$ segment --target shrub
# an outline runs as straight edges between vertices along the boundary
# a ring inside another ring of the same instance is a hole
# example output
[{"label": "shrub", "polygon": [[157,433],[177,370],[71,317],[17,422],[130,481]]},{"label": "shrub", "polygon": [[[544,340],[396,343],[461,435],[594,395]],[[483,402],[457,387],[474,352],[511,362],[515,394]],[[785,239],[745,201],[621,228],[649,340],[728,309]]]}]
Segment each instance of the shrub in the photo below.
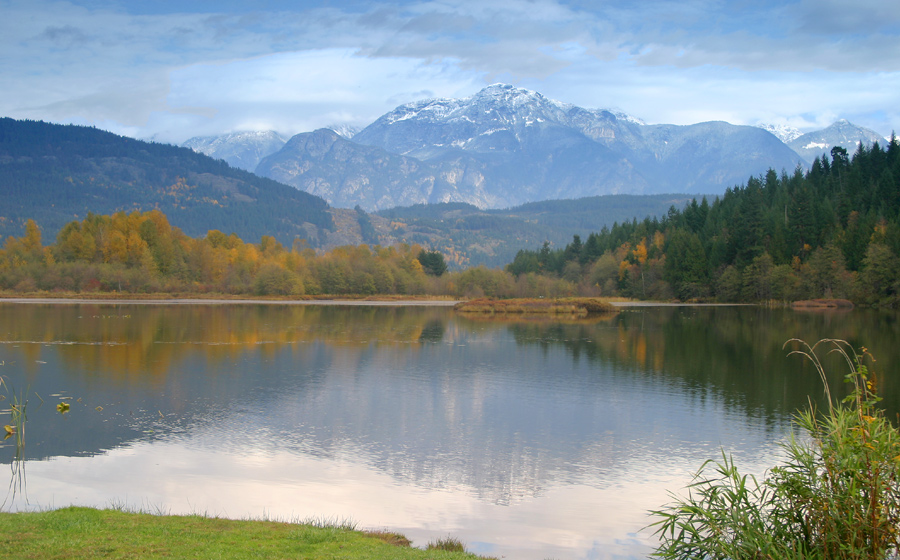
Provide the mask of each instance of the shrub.
[{"label": "shrub", "polygon": [[[651,513],[660,519],[652,524],[661,542],[654,556],[673,559],[703,558],[710,559],[885,559],[897,553],[900,548],[900,434],[877,407],[876,380],[862,360],[871,357],[863,348],[860,356],[844,341],[826,339],[811,347],[800,341],[806,349],[794,351],[812,360],[824,382],[829,409],[821,414],[813,406],[795,415],[794,424],[809,437],[792,436],[783,446],[787,463],[771,468],[761,484],[753,476],[741,475],[730,458],[723,453],[722,462],[705,462],[689,487],[689,495]],[[844,356],[850,368],[844,380],[853,385],[852,393],[841,403],[834,403],[816,349],[821,343]],[[714,473],[707,475],[712,464]]]},{"label": "shrub", "polygon": [[261,267],[253,283],[254,291],[257,295],[302,295],[304,292],[302,283],[298,275],[274,263],[264,265]]}]

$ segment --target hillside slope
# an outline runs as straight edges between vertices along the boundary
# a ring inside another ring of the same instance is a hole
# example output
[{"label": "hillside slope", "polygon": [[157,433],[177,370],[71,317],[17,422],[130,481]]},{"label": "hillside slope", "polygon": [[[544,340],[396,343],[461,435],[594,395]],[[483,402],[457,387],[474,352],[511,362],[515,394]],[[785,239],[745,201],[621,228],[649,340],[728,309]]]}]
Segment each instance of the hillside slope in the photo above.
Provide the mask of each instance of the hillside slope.
[{"label": "hillside slope", "polygon": [[225,163],[184,148],[145,142],[119,136],[93,128],[0,118],[0,236],[22,235],[24,221],[33,218],[50,240],[65,223],[84,218],[88,213],[107,214],[123,211],[159,209],[167,215],[172,223],[191,236],[201,236],[211,229],[237,234],[247,241],[259,240],[262,235],[271,235],[288,245],[295,237],[306,238],[313,247],[319,244],[319,233],[333,227],[327,203],[320,198],[248,172],[232,168]]}]

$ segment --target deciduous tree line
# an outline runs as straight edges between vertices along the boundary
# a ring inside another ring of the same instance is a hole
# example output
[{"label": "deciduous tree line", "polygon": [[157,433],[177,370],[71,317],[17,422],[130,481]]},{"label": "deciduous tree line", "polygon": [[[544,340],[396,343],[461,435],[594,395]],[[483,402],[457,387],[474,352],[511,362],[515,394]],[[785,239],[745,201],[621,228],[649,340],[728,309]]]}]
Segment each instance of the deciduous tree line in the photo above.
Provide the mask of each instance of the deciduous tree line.
[{"label": "deciduous tree line", "polygon": [[41,291],[159,293],[208,293],[294,296],[311,295],[372,295],[376,294],[474,296],[572,295],[576,287],[564,281],[548,278],[523,277],[518,281],[508,272],[480,267],[448,274],[442,254],[413,244],[390,247],[360,245],[340,247],[320,255],[299,239],[287,248],[270,236],[263,236],[259,243],[246,243],[235,235],[212,230],[203,238],[192,238],[170,225],[164,213],[155,210],[148,212],[117,213],[113,215],[89,215],[84,220],[70,222],[60,231],[54,244],[44,246],[39,228],[33,220],[28,220],[24,237],[8,237],[0,254],[0,289],[22,292]]}]

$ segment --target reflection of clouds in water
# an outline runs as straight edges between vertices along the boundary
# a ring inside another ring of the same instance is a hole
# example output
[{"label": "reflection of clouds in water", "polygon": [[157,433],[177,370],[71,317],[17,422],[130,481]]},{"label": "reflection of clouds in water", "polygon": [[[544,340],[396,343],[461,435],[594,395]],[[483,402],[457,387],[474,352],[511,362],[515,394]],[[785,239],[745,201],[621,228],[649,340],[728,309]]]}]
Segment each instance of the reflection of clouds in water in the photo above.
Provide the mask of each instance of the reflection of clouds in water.
[{"label": "reflection of clouds in water", "polygon": [[[665,502],[667,491],[680,488],[689,481],[688,471],[697,467],[695,460],[672,456],[669,461],[624,465],[619,477],[606,485],[551,483],[537,496],[525,498],[510,506],[484,501],[461,487],[429,488],[413,484],[400,484],[393,476],[367,464],[355,448],[335,450],[335,458],[328,459],[279,450],[263,443],[264,449],[246,447],[241,454],[217,451],[190,438],[174,442],[139,443],[90,458],[61,458],[29,464],[30,508],[61,507],[71,503],[102,506],[125,501],[129,506],[181,514],[196,513],[241,518],[250,516],[297,520],[308,518],[351,518],[365,528],[388,528],[405,533],[419,546],[448,533],[467,542],[474,551],[524,559],[556,557],[593,558],[642,558],[649,552],[651,536],[639,530],[648,524],[646,511]],[[775,458],[772,446],[766,446],[753,463],[740,465],[745,472],[758,472]]]}]

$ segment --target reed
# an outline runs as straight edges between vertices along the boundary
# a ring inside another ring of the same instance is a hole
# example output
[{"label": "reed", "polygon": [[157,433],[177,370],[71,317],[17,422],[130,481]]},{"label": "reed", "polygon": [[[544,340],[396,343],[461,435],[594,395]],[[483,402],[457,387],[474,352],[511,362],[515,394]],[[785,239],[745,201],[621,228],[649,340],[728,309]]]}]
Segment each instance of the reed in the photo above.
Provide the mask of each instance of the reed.
[{"label": "reed", "polygon": [[0,386],[3,390],[2,400],[10,402],[9,409],[0,410],[0,413],[9,413],[9,423],[3,426],[4,434],[3,439],[4,441],[14,438],[15,452],[10,466],[11,470],[11,476],[7,494],[0,506],[1,510],[7,503],[15,500],[16,495],[25,495],[25,428],[27,417],[27,391],[18,393],[11,388],[8,381],[0,375]]},{"label": "reed", "polygon": [[[650,514],[659,519],[651,525],[660,541],[654,556],[671,559],[791,559],[880,560],[897,556],[900,544],[900,433],[878,407],[877,383],[867,364],[874,361],[864,347],[858,354],[845,340],[825,339],[811,346],[800,340],[800,348],[791,352],[811,360],[822,379],[829,403],[827,412],[820,412],[812,405],[796,414],[793,425],[803,433],[799,438],[795,433],[782,445],[787,461],[768,470],[763,480],[740,474],[732,459],[723,452],[721,461],[706,461],[683,497],[673,496],[676,501]],[[844,380],[852,386],[851,394],[841,402],[833,402],[818,353],[824,347],[843,356],[850,368]]]}]

